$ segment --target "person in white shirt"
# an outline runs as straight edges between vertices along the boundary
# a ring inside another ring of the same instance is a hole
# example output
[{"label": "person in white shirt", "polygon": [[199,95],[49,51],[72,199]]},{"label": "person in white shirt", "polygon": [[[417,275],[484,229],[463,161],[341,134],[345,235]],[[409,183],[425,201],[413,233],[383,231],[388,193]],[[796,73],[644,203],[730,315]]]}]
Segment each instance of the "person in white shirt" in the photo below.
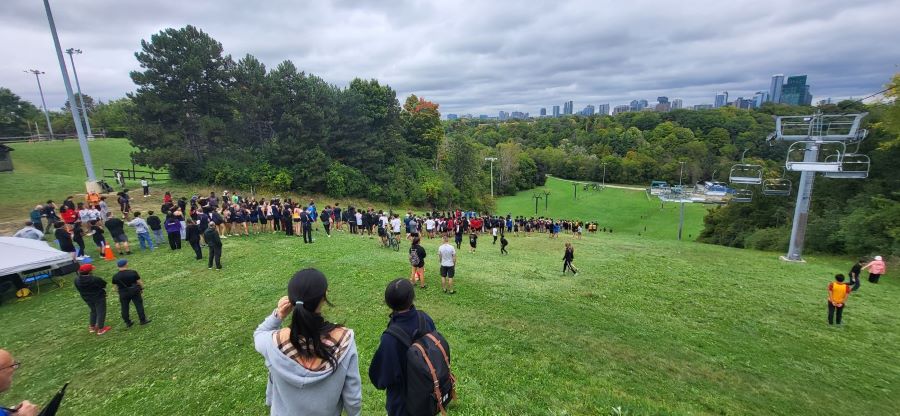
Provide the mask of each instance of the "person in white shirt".
[{"label": "person in white shirt", "polygon": [[428,217],[425,223],[427,233],[430,239],[435,237],[434,236],[435,220],[430,217]]},{"label": "person in white shirt", "polygon": [[438,255],[440,262],[440,271],[442,288],[445,293],[451,294],[455,294],[453,279],[455,275],[455,269],[457,257],[456,250],[449,242],[449,239],[446,235],[442,237],[442,244],[438,250]]},{"label": "person in white shirt", "polygon": [[144,176],[142,178],[140,182],[143,190],[143,197],[147,197],[150,195],[149,188],[149,183]]},{"label": "person in white shirt", "polygon": [[379,211],[378,224],[378,234],[381,240],[383,245],[387,245],[387,233],[389,223],[388,218],[383,211]]},{"label": "person in white shirt", "polygon": [[358,232],[361,236],[363,233],[363,227],[362,229],[363,223],[363,214],[359,211],[358,210],[355,214],[355,219]]},{"label": "person in white shirt", "polygon": [[390,220],[391,230],[394,235],[395,239],[399,236],[401,231],[402,223],[398,215],[394,214],[392,219]]}]

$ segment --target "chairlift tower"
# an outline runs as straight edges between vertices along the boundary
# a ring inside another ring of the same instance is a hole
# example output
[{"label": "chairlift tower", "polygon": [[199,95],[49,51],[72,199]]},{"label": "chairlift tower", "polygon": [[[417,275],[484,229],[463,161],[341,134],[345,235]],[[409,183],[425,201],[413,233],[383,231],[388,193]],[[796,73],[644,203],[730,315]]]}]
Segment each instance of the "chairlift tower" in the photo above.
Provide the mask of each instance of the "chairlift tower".
[{"label": "chairlift tower", "polygon": [[[770,141],[777,140],[791,143],[788,149],[785,165],[786,171],[801,172],[789,246],[787,255],[779,257],[784,261],[803,262],[802,255],[813,188],[816,173],[823,173],[825,177],[855,179],[861,179],[867,177],[870,165],[868,157],[857,153],[859,148],[859,144],[865,137],[868,131],[859,128],[860,122],[868,113],[836,115],[825,115],[819,111],[815,115],[805,116],[777,116],[775,132],[768,137]],[[847,144],[857,144],[857,150],[853,153],[847,153]]]}]

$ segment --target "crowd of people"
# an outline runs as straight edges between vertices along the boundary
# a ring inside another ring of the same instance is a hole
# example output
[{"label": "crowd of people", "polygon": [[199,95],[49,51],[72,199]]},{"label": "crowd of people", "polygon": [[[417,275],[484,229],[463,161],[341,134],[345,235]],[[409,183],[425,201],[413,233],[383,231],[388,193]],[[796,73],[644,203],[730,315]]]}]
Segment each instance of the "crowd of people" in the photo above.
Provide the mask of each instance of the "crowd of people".
[{"label": "crowd of people", "polygon": [[[414,305],[416,287],[425,289],[426,250],[422,246],[423,239],[441,239],[437,253],[442,292],[455,295],[454,279],[463,237],[468,235],[470,252],[475,254],[480,236],[492,239],[492,245],[500,244],[500,255],[508,255],[509,236],[543,235],[554,240],[563,232],[578,240],[585,231],[597,232],[597,224],[573,220],[486,215],[473,212],[453,211],[402,214],[352,206],[327,205],[319,212],[314,201],[304,205],[292,200],[243,198],[238,193],[177,198],[166,192],[159,210],[132,211],[127,191],[117,194],[118,216],[111,212],[104,196],[88,195],[86,202],[76,202],[68,196],[58,208],[52,200],[34,209],[26,226],[15,235],[23,238],[44,239],[44,233],[52,228],[60,250],[71,253],[74,261],[88,254],[83,240],[90,236],[100,255],[113,248],[121,255],[132,254],[125,228],[133,227],[142,250],[152,251],[168,242],[169,250],[180,250],[184,240],[192,247],[196,259],[203,259],[202,245],[209,247],[208,268],[221,269],[221,239],[282,232],[288,236],[302,236],[306,244],[314,243],[313,234],[320,226],[328,238],[334,231],[378,239],[386,246],[390,240],[409,240],[410,276],[389,282],[383,299],[391,311],[389,322],[369,367],[369,380],[377,389],[386,390],[388,415],[421,414],[411,409],[420,406],[431,414],[442,410],[455,396],[455,380],[450,369],[450,345],[437,331],[433,319]],[[287,293],[254,332],[255,349],[263,356],[269,372],[266,400],[272,414],[361,414],[362,388],[354,331],[326,320],[321,310],[329,304],[327,278],[317,269],[303,269],[288,281]],[[107,281],[94,274],[93,264],[81,264],[74,285],[88,308],[89,332],[102,336],[112,328],[106,323]],[[851,268],[849,282],[840,274],[828,286],[828,323],[841,325],[844,306],[851,292],[859,290],[862,271],[869,270],[869,282],[876,284],[886,268],[881,256],[870,261],[862,259]],[[144,284],[138,272],[130,269],[125,258],[117,260],[118,271],[110,280],[120,300],[121,318],[127,328],[135,324],[129,313],[133,304],[141,326],[150,323],[143,302]],[[411,379],[407,368],[423,364],[411,360],[423,357],[435,378]],[[579,273],[574,264],[574,244],[565,242],[562,273]],[[10,377],[19,363],[0,365],[0,373]],[[22,402],[16,415],[38,410],[31,402]],[[0,349],[0,364],[11,360],[10,354]],[[282,322],[290,317],[290,324],[282,329]],[[411,385],[425,386],[417,393]]]}]

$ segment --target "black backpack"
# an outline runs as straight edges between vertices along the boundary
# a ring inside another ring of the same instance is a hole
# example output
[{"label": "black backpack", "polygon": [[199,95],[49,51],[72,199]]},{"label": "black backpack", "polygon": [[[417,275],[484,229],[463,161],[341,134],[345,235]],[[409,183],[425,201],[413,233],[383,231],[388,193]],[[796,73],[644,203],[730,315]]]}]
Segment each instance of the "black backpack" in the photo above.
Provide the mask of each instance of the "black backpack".
[{"label": "black backpack", "polygon": [[423,314],[418,312],[418,329],[412,338],[401,328],[391,324],[385,332],[397,338],[407,349],[404,400],[408,414],[413,416],[445,414],[447,405],[456,398],[455,386],[456,380],[450,368],[450,350],[449,345],[443,336],[437,331],[427,332],[427,325]]}]

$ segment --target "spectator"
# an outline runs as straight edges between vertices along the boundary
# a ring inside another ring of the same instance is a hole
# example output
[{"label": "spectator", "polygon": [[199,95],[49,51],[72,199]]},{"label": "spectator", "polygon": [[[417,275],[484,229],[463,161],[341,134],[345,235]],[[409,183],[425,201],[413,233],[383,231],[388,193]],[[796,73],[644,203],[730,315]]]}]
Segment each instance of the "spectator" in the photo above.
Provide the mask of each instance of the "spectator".
[{"label": "spectator", "polygon": [[26,221],[25,226],[14,234],[14,237],[23,238],[38,240],[43,240],[44,234],[42,231],[35,227],[33,221]]},{"label": "spectator", "polygon": [[106,292],[105,288],[107,284],[104,280],[91,274],[95,267],[90,264],[84,264],[79,269],[79,275],[75,279],[74,284],[82,298],[88,306],[90,310],[89,321],[90,321],[89,332],[102,335],[109,331],[111,327],[105,325],[106,309]]},{"label": "spectator", "polygon": [[881,275],[885,273],[886,269],[885,264],[881,256],[875,256],[873,261],[870,262],[863,267],[862,266],[862,270],[868,269],[869,272],[868,281],[872,283],[877,284],[879,280]]},{"label": "spectator", "polygon": [[[296,273],[288,284],[288,295],[280,299],[275,309],[257,328],[254,333],[255,348],[263,357],[269,372],[266,401],[272,415],[329,415],[340,416],[343,410],[350,416],[361,415],[361,381],[358,368],[358,355],[353,331],[341,325],[326,321],[321,313],[323,306],[330,303],[327,298],[327,278],[317,269],[305,269]],[[290,314],[291,320],[289,327],[280,329],[283,320]]]},{"label": "spectator", "polygon": [[147,197],[150,196],[150,192],[149,183],[145,177],[142,177],[140,183],[142,187],[143,193],[143,197]]},{"label": "spectator", "polygon": [[67,229],[66,224],[61,221],[57,221],[54,225],[56,229],[55,230],[54,235],[59,245],[60,250],[71,254],[73,261],[77,257],[75,248],[73,243],[72,236]]},{"label": "spectator", "polygon": [[842,315],[846,300],[851,291],[850,286],[844,283],[845,277],[841,274],[836,274],[834,282],[829,283],[828,288],[828,321],[829,325],[838,324],[836,325],[841,325]]},{"label": "spectator", "polygon": [[161,245],[163,241],[162,223],[160,218],[158,216],[154,215],[154,211],[150,210],[152,211],[148,211],[148,216],[146,221],[153,235],[155,245]]},{"label": "spectator", "polygon": [[442,238],[442,244],[438,250],[440,266],[441,285],[444,292],[450,294],[456,294],[453,284],[453,280],[455,275],[455,268],[457,260],[457,254],[455,249],[449,242],[448,236],[444,235]]},{"label": "spectator", "polygon": [[149,227],[148,223],[141,217],[141,212],[137,211],[134,214],[134,219],[128,222],[128,225],[134,227],[140,244],[140,248],[143,250],[147,248],[152,251],[154,248],[153,240],[151,239]]},{"label": "spectator", "polygon": [[121,315],[126,327],[130,327],[134,324],[130,317],[130,303],[134,303],[141,325],[145,325],[151,322],[146,317],[143,305],[143,300],[142,296],[144,288],[144,284],[138,273],[133,270],[127,269],[128,259],[120,259],[117,263],[119,271],[113,276],[112,281],[118,291],[121,307]]},{"label": "spectator", "polygon": [[168,240],[171,250],[181,249],[181,222],[171,213],[167,215],[164,226],[167,232]]},{"label": "spectator", "polygon": [[410,281],[414,284],[418,281],[421,289],[427,288],[424,277],[425,261],[427,254],[423,247],[420,244],[420,237],[417,236],[413,238],[412,244],[409,250],[409,259],[411,267],[411,274]]},{"label": "spectator", "polygon": [[861,271],[863,266],[866,262],[865,259],[861,258],[853,265],[849,273],[850,284],[852,285],[852,291],[855,292],[859,290],[860,284]]},{"label": "spectator", "polygon": [[[120,255],[126,254],[130,255],[131,254],[127,236],[124,230],[124,226],[125,224],[123,220],[115,217],[113,217],[106,221],[105,226],[109,230],[111,239],[114,243],[117,251]],[[123,218],[127,218],[127,213],[123,213]],[[125,253],[122,250],[124,247]]]},{"label": "spectator", "polygon": [[201,234],[199,226],[195,223],[193,219],[189,218],[187,220],[186,235],[186,239],[194,251],[196,256],[197,261],[202,259],[202,252],[200,242],[200,236]]},{"label": "spectator", "polygon": [[[20,362],[16,361],[10,353],[4,349],[0,349],[0,393],[4,392],[10,389],[15,371],[21,366]],[[0,416],[37,416],[39,413],[39,408],[26,399],[16,406],[12,407],[11,412],[4,409],[0,408]]]},{"label": "spectator", "polygon": [[[407,346],[394,336],[386,332],[381,335],[380,342],[369,367],[369,379],[378,390],[386,390],[386,411],[388,416],[408,416],[404,399],[406,379],[406,360]],[[414,305],[415,293],[414,286],[406,279],[398,278],[388,284],[385,293],[385,303],[392,311],[390,317],[389,326],[399,327],[403,331],[413,340],[417,334],[432,332],[436,329],[432,318],[425,313],[416,309]],[[423,320],[425,328],[419,328]]]},{"label": "spectator", "polygon": [[42,221],[43,209],[43,205],[37,205],[30,213],[30,219],[34,227],[42,231],[42,234],[44,229]]},{"label": "spectator", "polygon": [[565,250],[563,260],[564,260],[563,271],[564,276],[569,269],[573,272],[573,275],[577,274],[577,270],[572,263],[574,259],[574,247],[569,243],[565,243]]},{"label": "spectator", "polygon": [[216,227],[209,227],[204,233],[204,240],[209,248],[209,253],[208,268],[211,270],[215,261],[217,271],[221,268],[222,243]]}]

